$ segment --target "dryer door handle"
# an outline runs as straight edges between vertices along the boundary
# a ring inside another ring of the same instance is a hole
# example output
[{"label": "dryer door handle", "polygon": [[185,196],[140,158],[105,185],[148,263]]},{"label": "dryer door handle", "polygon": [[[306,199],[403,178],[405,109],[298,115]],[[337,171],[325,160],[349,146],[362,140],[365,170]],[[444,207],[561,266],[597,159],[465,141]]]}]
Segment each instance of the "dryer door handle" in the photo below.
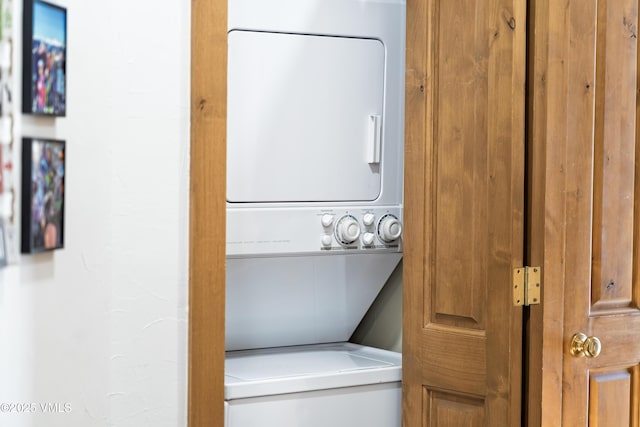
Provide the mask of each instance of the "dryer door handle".
[{"label": "dryer door handle", "polygon": [[369,115],[368,120],[368,134],[367,157],[367,162],[370,164],[380,164],[381,140],[381,124],[382,120],[380,115]]}]

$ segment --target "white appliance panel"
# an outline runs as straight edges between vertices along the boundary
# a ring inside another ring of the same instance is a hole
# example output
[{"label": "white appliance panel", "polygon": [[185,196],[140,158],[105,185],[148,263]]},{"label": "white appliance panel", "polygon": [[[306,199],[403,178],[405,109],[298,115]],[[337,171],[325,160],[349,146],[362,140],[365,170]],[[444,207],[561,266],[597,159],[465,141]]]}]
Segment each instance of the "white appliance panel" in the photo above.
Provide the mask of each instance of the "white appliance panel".
[{"label": "white appliance panel", "polygon": [[[385,241],[383,222],[388,218],[402,218],[402,209],[396,206],[370,207],[365,206],[349,208],[334,206],[321,209],[309,207],[286,208],[278,207],[267,208],[259,207],[248,209],[231,207],[227,209],[227,257],[265,256],[315,254],[327,255],[332,254],[338,255],[362,253],[401,252],[402,239]],[[353,242],[346,244],[339,242],[339,232],[345,217],[356,220],[359,235]]]},{"label": "white appliance panel", "polygon": [[288,378],[292,376],[325,376],[329,372],[348,372],[352,371],[369,372],[374,368],[393,366],[391,363],[377,360],[332,348],[319,349],[303,352],[296,348],[289,354],[275,353],[264,353],[234,354],[244,352],[228,352],[225,368],[227,376],[247,381],[268,381],[276,379]]},{"label": "white appliance panel", "polygon": [[327,344],[229,352],[226,357],[225,376],[225,414],[228,427],[266,426],[291,427],[307,426],[316,427],[336,426],[341,427],[360,425],[382,427],[400,426],[401,398],[401,354],[350,343]]},{"label": "white appliance panel", "polygon": [[300,393],[296,393],[248,399],[242,399],[229,402],[226,423],[227,427],[350,427],[358,426],[377,427],[401,427],[401,381],[397,382]]},{"label": "white appliance panel", "polygon": [[379,197],[381,190],[381,151],[385,141],[382,133],[385,62],[385,46],[379,40],[358,38],[233,30],[229,32],[228,81],[228,101],[227,198],[229,202],[286,202],[373,201]]},{"label": "white appliance panel", "polygon": [[354,255],[257,258],[227,258],[226,320],[226,350],[234,350],[344,341],[348,340],[401,258],[401,253],[372,253]]},{"label": "white appliance panel", "polygon": [[401,381],[401,354],[351,343],[339,343],[321,344],[227,352],[225,364],[225,400],[231,400],[273,395],[357,386],[387,382]]}]

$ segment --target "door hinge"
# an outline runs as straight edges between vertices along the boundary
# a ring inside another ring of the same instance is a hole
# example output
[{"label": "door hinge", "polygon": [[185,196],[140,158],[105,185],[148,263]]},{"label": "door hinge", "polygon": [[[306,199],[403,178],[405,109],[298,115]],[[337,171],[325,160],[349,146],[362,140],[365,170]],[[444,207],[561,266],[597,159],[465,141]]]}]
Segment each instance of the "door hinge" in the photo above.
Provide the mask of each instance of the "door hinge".
[{"label": "door hinge", "polygon": [[513,302],[515,306],[527,306],[540,304],[541,294],[541,267],[522,267],[513,269]]}]

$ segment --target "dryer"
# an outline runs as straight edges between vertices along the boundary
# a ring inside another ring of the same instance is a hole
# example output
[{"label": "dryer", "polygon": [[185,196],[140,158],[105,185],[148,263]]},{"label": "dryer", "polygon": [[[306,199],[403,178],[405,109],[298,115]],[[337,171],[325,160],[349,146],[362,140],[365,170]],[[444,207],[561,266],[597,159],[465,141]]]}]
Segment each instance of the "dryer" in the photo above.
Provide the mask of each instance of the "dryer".
[{"label": "dryer", "polygon": [[[391,393],[394,397],[377,406],[387,414],[399,412],[401,355],[346,343],[402,256],[402,208],[405,1],[393,0],[230,0],[228,18],[227,191],[227,249],[226,332],[227,362],[225,392],[230,426],[249,426],[238,414],[262,414],[260,425],[271,425],[263,415],[285,407],[272,402],[292,399],[296,406],[309,403],[300,413],[314,413],[312,402],[324,402],[348,419],[363,413],[356,401],[365,394],[343,392],[363,387],[362,393]],[[320,400],[299,398],[301,393],[329,394]],[[359,358],[372,362],[355,368],[349,363]],[[280,416],[274,426],[300,425],[300,419],[287,425]],[[304,391],[291,386],[297,381],[308,385]],[[369,386],[385,383],[384,390],[368,390]],[[282,370],[269,371],[267,365],[276,363]]]}]

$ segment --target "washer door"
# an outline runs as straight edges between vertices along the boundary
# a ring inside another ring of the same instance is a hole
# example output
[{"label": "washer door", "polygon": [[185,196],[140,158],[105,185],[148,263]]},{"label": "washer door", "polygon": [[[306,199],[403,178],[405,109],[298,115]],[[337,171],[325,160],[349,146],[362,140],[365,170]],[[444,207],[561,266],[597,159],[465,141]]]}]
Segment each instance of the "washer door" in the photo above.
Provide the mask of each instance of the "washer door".
[{"label": "washer door", "polygon": [[374,201],[381,193],[381,161],[385,58],[385,47],[379,40],[232,30],[228,38],[229,53],[228,58],[227,201],[233,202]]}]

